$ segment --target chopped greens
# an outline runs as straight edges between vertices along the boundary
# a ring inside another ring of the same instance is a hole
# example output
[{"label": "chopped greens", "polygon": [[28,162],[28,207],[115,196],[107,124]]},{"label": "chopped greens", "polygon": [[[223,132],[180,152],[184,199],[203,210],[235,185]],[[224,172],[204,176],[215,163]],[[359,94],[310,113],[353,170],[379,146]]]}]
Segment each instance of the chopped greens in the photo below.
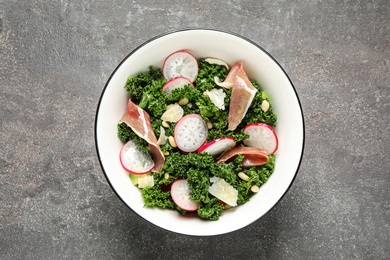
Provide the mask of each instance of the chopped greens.
[{"label": "chopped greens", "polygon": [[[263,122],[275,128],[277,119],[271,106],[265,113],[260,106],[265,99],[271,104],[267,94],[262,90],[258,82],[252,81],[253,86],[258,90],[255,95],[253,101],[240,125],[233,131],[227,131],[230,99],[232,91],[223,89],[226,94],[224,102],[225,110],[219,109],[204,92],[221,88],[215,84],[214,77],[218,77],[222,82],[226,77],[229,71],[223,66],[206,62],[203,58],[198,60],[199,70],[194,82],[195,89],[190,85],[173,90],[170,96],[161,89],[167,81],[163,76],[161,69],[150,66],[148,71],[129,77],[125,86],[134,103],[144,110],[149,114],[153,130],[158,139],[162,125],[161,115],[167,110],[168,105],[177,103],[185,97],[188,99],[188,104],[182,106],[185,115],[194,113],[198,114],[212,125],[208,133],[208,142],[224,137],[233,137],[238,144],[249,137],[243,133],[243,129],[248,123]],[[161,170],[153,173],[154,181],[154,186],[141,189],[141,193],[146,207],[158,207],[178,210],[182,214],[188,213],[176,205],[171,196],[169,186],[177,179],[183,178],[187,179],[190,190],[191,200],[201,202],[198,207],[197,214],[202,218],[215,221],[223,214],[224,204],[208,192],[210,185],[210,178],[215,177],[223,179],[238,191],[237,205],[247,203],[254,194],[251,188],[254,184],[259,187],[271,176],[275,166],[275,156],[270,154],[268,163],[260,166],[242,168],[241,163],[244,157],[240,155],[229,163],[215,164],[215,157],[206,153],[185,153],[167,143],[159,148],[165,153],[169,153]],[[118,123],[118,137],[124,142],[135,140],[142,150],[148,151],[148,143],[136,134],[124,123]],[[170,123],[168,128],[164,128],[166,137],[173,136],[175,123]],[[249,181],[244,181],[236,175],[242,170],[249,177]]]}]

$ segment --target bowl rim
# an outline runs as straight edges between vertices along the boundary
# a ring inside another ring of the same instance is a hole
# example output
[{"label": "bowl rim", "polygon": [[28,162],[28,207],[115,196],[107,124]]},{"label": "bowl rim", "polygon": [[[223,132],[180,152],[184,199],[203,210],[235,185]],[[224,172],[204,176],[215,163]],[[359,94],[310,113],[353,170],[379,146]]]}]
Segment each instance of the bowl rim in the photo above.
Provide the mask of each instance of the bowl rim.
[{"label": "bowl rim", "polygon": [[237,33],[226,30],[206,28],[186,28],[166,32],[155,36],[145,41],[132,50],[132,51],[125,56],[112,72],[107,80],[101,93],[98,102],[95,114],[94,127],[94,137],[95,147],[100,167],[109,185],[117,197],[136,215],[145,221],[162,230],[172,233],[185,236],[195,236],[199,237],[220,236],[232,233],[241,229],[233,230],[223,233],[212,235],[196,235],[181,233],[163,228],[154,223],[149,221],[145,218],[136,212],[128,205],[124,201],[113,186],[109,179],[101,159],[98,146],[97,125],[98,117],[102,99],[111,80],[117,71],[126,60],[137,51],[144,46],[153,41],[168,35],[188,31],[207,31],[223,33],[238,37],[250,43],[260,50],[275,62],[275,63],[281,70],[291,85],[298,103],[300,110],[302,121],[302,148],[298,165],[289,185],[274,205],[268,209],[265,213],[254,221],[244,227],[248,227],[269,213],[284,197],[290,189],[296,178],[302,162],[305,148],[305,120],[301,102],[295,87],[289,76],[284,69],[279,63],[271,54],[258,44],[251,40]]}]

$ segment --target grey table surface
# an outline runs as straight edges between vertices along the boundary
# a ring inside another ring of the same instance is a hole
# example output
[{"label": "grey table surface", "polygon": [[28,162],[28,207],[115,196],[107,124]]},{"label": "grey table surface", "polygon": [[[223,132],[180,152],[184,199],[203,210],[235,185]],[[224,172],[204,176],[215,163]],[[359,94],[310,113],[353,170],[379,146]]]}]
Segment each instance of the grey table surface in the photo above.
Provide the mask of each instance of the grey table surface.
[{"label": "grey table surface", "polygon": [[[0,259],[390,259],[390,188],[389,96],[390,89],[390,2],[386,0],[350,1],[346,0],[282,1],[278,0],[214,1],[199,0],[193,1],[102,1],[26,1],[0,0]],[[145,221],[122,203],[109,186],[99,165],[94,142],[94,121],[98,100],[106,82],[116,66],[128,53],[151,37],[184,28],[206,28],[230,31],[250,39],[264,48],[282,65],[294,84],[302,105],[305,121],[305,151],[299,172],[289,192],[269,213],[251,225],[229,234],[209,237],[191,237],[168,232]]]}]

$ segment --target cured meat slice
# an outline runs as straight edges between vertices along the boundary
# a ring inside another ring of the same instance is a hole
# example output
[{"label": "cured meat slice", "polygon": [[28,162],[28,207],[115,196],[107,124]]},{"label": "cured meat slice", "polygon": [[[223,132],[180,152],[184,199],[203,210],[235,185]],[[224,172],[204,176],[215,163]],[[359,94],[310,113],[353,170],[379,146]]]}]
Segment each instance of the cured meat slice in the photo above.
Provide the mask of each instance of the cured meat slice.
[{"label": "cured meat slice", "polygon": [[146,112],[135,104],[129,98],[129,101],[125,113],[120,121],[125,123],[140,137],[147,141],[149,145],[148,146],[151,151],[155,165],[153,171],[157,172],[160,171],[165,161],[165,158],[162,152],[157,143],[157,139],[151,125],[150,117],[147,112]]},{"label": "cured meat slice", "polygon": [[221,164],[227,162],[227,163],[235,159],[235,157],[239,155],[240,154],[244,156],[244,158],[242,162],[242,166],[244,167],[248,167],[262,165],[266,164],[268,162],[269,158],[265,150],[259,148],[249,147],[235,147],[225,152],[218,158],[216,162],[217,164]]},{"label": "cured meat slice", "polygon": [[230,70],[227,76],[223,82],[224,83],[228,84],[232,86],[234,85],[236,78],[237,75],[240,70],[243,70],[243,65],[241,61],[237,61]]},{"label": "cured meat slice", "polygon": [[[237,71],[233,71],[232,74],[236,73],[235,75],[232,93],[231,95],[229,111],[228,126],[228,130],[234,131],[241,122],[249,108],[257,91],[257,90],[252,84],[246,74],[243,67],[242,62],[238,62],[233,66],[237,66]],[[231,80],[230,76],[230,72],[227,79]]]},{"label": "cured meat slice", "polygon": [[148,147],[149,147],[153,156],[153,159],[155,163],[155,168],[153,168],[152,172],[157,172],[161,171],[162,167],[165,162],[165,157],[162,152],[159,146],[156,144],[149,143]]}]

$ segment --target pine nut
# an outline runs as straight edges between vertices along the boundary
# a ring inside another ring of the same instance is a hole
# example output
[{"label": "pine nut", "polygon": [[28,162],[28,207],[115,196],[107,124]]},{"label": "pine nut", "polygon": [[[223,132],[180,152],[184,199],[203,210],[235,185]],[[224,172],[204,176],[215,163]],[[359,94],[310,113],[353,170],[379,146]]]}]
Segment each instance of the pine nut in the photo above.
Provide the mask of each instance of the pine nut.
[{"label": "pine nut", "polygon": [[188,103],[187,106],[190,108],[192,108],[192,103]]},{"label": "pine nut", "polygon": [[270,106],[269,102],[267,100],[263,100],[263,101],[261,105],[261,109],[265,112],[267,112]]},{"label": "pine nut", "polygon": [[175,104],[169,104],[168,106],[167,104],[166,110],[168,110]]},{"label": "pine nut", "polygon": [[169,136],[169,142],[171,146],[175,148],[176,146],[177,148],[177,145],[173,136]]},{"label": "pine nut", "polygon": [[169,177],[169,173],[165,173],[164,176],[164,178],[168,180],[170,176]]},{"label": "pine nut", "polygon": [[170,153],[167,151],[165,152],[163,152],[164,157],[165,156],[169,156]]},{"label": "pine nut", "polygon": [[168,123],[165,121],[163,121],[162,124],[163,127],[168,128],[170,127]]},{"label": "pine nut", "polygon": [[259,187],[256,185],[254,185],[251,187],[251,191],[255,193],[258,193],[259,191]]},{"label": "pine nut", "polygon": [[186,98],[181,99],[178,103],[179,105],[184,106],[182,105],[187,105],[189,102],[188,98],[184,97]]},{"label": "pine nut", "polygon": [[249,181],[249,176],[247,175],[243,172],[239,172],[238,175],[238,177],[242,178],[241,179],[245,181]]},{"label": "pine nut", "polygon": [[213,126],[211,121],[208,121],[206,122],[207,126],[208,129],[212,129]]}]

